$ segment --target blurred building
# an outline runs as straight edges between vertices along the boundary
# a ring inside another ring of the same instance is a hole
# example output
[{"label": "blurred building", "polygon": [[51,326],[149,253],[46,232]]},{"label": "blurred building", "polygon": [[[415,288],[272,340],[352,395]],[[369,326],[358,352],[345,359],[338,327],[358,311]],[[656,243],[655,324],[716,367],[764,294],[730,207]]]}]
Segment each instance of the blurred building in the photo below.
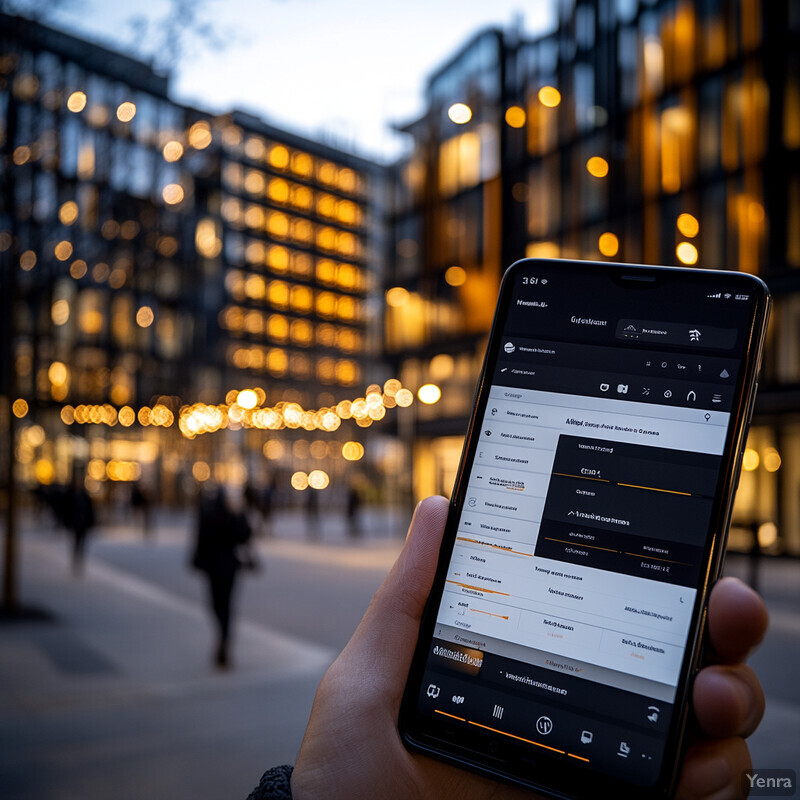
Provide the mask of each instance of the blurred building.
[{"label": "blurred building", "polygon": [[486,30],[476,35],[428,80],[425,115],[401,128],[413,138],[412,155],[395,166],[386,293],[386,349],[402,382],[413,387],[425,386],[429,402],[416,405],[412,436],[415,493],[450,492],[500,277],[511,261],[524,256],[579,258],[736,269],[758,274],[769,284],[776,301],[758,403],[735,511],[734,545],[749,547],[753,528],[766,550],[800,553],[800,165],[800,6],[788,0],[623,0],[595,2],[560,1],[558,29],[532,41],[514,31]]},{"label": "blurred building", "polygon": [[[166,80],[144,63],[27,20],[0,14],[0,189],[0,293],[2,305],[2,386],[4,423],[17,419],[17,470],[24,485],[67,483],[74,462],[86,467],[98,493],[117,483],[142,478],[167,501],[180,496],[182,486],[211,477],[240,482],[276,472],[316,472],[317,488],[344,472],[343,446],[352,439],[360,446],[368,428],[395,400],[370,381],[388,378],[377,369],[376,308],[370,298],[381,285],[380,195],[384,185],[382,169],[366,160],[296,136],[238,112],[218,117],[170,101]],[[360,458],[364,450],[351,445],[348,456]],[[224,436],[204,435],[225,427]]]}]

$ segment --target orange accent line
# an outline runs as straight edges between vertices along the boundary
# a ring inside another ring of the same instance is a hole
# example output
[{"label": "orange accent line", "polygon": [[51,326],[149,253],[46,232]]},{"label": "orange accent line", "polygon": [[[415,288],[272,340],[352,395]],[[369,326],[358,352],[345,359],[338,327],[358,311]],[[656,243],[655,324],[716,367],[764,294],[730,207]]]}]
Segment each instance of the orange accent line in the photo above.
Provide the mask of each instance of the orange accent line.
[{"label": "orange accent line", "polygon": [[562,540],[549,537],[543,537],[547,540],[554,541],[577,546],[586,547],[593,549],[597,549],[616,553],[621,551],[613,549],[596,546],[589,545],[582,542],[579,543],[566,540]]},{"label": "orange accent line", "polygon": [[668,563],[677,564],[688,566],[692,566],[692,564],[687,562],[683,562],[662,558],[645,555],[644,554],[632,553],[625,551],[625,554],[635,557],[644,558],[661,561]]},{"label": "orange accent line", "polygon": [[460,586],[464,588],[471,589],[487,593],[493,593],[498,594],[504,596],[510,597],[510,594],[502,592],[495,590],[487,589],[480,587],[467,584],[447,579],[446,583],[447,582]]},{"label": "orange accent line", "polygon": [[434,713],[440,714],[457,720],[459,721],[466,722],[466,719],[434,708]]},{"label": "orange accent line", "polygon": [[471,609],[469,610],[475,613],[480,613],[491,616],[497,617],[506,620],[510,619],[508,615],[501,615],[488,612],[478,609]]},{"label": "orange accent line", "polygon": [[567,755],[573,758],[589,763],[590,759],[570,753],[567,753]]},{"label": "orange accent line", "polygon": [[552,474],[557,476],[564,477],[601,482],[611,483],[611,481],[606,479],[602,479],[585,476],[575,475],[570,474],[560,473],[553,472]]},{"label": "orange accent line", "polygon": [[460,537],[456,537],[458,541],[463,541],[500,550],[502,552],[522,555],[528,557],[533,557],[533,554],[525,553],[520,551],[516,551],[509,548],[505,548],[494,544],[459,536]]},{"label": "orange accent line", "polygon": [[549,746],[512,734],[472,721],[468,721],[468,724],[474,725],[499,734],[547,749],[556,752],[563,754],[567,752],[550,746]]},{"label": "orange accent line", "polygon": [[653,491],[675,494],[685,496],[692,496],[691,493],[672,490],[663,489],[655,487],[644,486],[624,483],[619,483],[616,485],[632,488],[636,488]]}]

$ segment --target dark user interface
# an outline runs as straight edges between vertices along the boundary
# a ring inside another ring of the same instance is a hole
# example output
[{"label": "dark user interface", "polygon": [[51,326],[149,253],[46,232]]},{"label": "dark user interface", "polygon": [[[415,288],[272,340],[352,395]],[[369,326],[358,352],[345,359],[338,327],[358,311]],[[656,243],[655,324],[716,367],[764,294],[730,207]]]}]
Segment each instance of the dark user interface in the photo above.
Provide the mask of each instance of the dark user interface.
[{"label": "dark user interface", "polygon": [[460,517],[419,700],[420,711],[448,723],[454,738],[502,740],[506,751],[531,759],[542,753],[645,786],[657,780],[685,651],[746,336],[756,297],[731,289],[724,280],[677,285],[666,276],[654,286],[618,287],[604,274],[563,275],[556,265],[535,264],[517,274],[496,355],[489,363],[491,385],[477,425]]}]

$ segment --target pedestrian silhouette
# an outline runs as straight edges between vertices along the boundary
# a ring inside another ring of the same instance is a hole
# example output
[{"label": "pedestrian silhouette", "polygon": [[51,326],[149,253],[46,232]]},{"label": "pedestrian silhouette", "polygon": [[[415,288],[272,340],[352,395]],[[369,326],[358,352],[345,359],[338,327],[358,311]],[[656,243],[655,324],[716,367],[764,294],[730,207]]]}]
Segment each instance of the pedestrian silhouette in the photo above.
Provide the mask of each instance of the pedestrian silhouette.
[{"label": "pedestrian silhouette", "polygon": [[72,483],[67,487],[63,500],[63,519],[73,538],[73,560],[72,565],[74,574],[79,575],[83,574],[86,540],[89,532],[95,522],[94,506],[84,484],[83,476],[79,470],[74,469]]},{"label": "pedestrian silhouette", "polygon": [[240,552],[250,539],[251,531],[244,513],[237,513],[230,508],[224,488],[220,486],[210,497],[201,496],[198,518],[196,539],[192,565],[208,576],[209,596],[217,637],[213,660],[220,669],[230,666],[229,654],[233,597],[237,574],[243,564]]},{"label": "pedestrian silhouette", "polygon": [[133,515],[139,519],[145,537],[149,537],[151,533],[151,524],[150,501],[148,495],[143,488],[138,480],[131,485],[130,503]]},{"label": "pedestrian silhouette", "polygon": [[355,479],[348,487],[346,511],[348,530],[349,535],[354,538],[360,537],[361,533],[359,515],[359,511],[361,504],[361,493],[360,488]]}]

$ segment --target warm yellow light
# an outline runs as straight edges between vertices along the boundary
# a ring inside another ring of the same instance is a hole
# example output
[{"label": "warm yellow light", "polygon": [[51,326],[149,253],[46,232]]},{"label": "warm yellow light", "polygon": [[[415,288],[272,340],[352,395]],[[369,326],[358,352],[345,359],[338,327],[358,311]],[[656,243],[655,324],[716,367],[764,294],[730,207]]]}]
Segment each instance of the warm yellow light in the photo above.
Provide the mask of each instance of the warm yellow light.
[{"label": "warm yellow light", "polygon": [[119,411],[118,416],[118,420],[123,427],[129,427],[133,425],[136,419],[135,411],[129,406],[123,406]]},{"label": "warm yellow light", "polygon": [[23,271],[30,271],[37,264],[37,257],[35,252],[31,250],[25,250],[20,257],[20,266]]},{"label": "warm yellow light", "polygon": [[607,176],[609,169],[609,165],[606,159],[599,156],[591,156],[586,163],[586,169],[592,176],[600,178]]},{"label": "warm yellow light", "polygon": [[87,273],[88,265],[83,259],[76,259],[70,266],[70,276],[76,279],[82,279]]},{"label": "warm yellow light", "polygon": [[138,309],[136,316],[136,322],[140,327],[145,328],[151,326],[154,320],[154,313],[151,307],[147,306],[143,306]]},{"label": "warm yellow light", "polygon": [[699,257],[697,248],[692,244],[688,242],[681,242],[676,248],[676,254],[679,260],[684,264],[689,265],[695,265]]},{"label": "warm yellow light", "polygon": [[69,319],[70,310],[69,302],[65,299],[61,298],[53,303],[51,309],[51,319],[54,325],[61,326],[67,323]]},{"label": "warm yellow light", "polygon": [[43,485],[51,485],[55,479],[55,469],[53,463],[47,459],[38,459],[35,465],[35,474],[38,482]]},{"label": "warm yellow light", "polygon": [[342,447],[342,454],[345,459],[349,461],[358,461],[364,456],[364,448],[361,443],[353,441],[348,441]]},{"label": "warm yellow light", "polygon": [[546,107],[551,108],[557,107],[561,101],[561,93],[554,87],[550,85],[541,87],[538,93],[539,102]]},{"label": "warm yellow light", "polygon": [[454,103],[448,110],[448,116],[453,123],[460,124],[465,124],[469,122],[472,117],[472,111],[469,106],[463,103]]},{"label": "warm yellow light", "polygon": [[401,307],[407,303],[410,297],[409,291],[402,287],[393,287],[386,292],[386,304],[395,308]]},{"label": "warm yellow light", "polygon": [[425,384],[419,388],[417,395],[421,402],[429,405],[438,402],[441,397],[441,389],[435,384]]},{"label": "warm yellow light", "polygon": [[12,405],[12,411],[15,417],[19,418],[23,418],[27,415],[29,408],[28,404],[23,398],[17,398]]},{"label": "warm yellow light", "polygon": [[448,268],[445,273],[445,281],[450,285],[456,287],[463,285],[466,281],[466,271],[460,266],[455,265]]},{"label": "warm yellow light", "polygon": [[123,122],[129,122],[134,118],[137,109],[134,103],[127,101],[120,104],[117,109],[116,115],[119,120]]},{"label": "warm yellow light", "polygon": [[248,410],[255,408],[258,404],[258,396],[254,390],[250,389],[245,389],[238,393],[236,401],[239,406]]},{"label": "warm yellow light", "polygon": [[397,405],[404,408],[410,406],[413,402],[413,394],[408,388],[403,388],[397,391],[395,398]]},{"label": "warm yellow light", "polygon": [[780,468],[782,461],[780,454],[775,448],[767,448],[763,458],[764,468],[769,472],[775,472]]},{"label": "warm yellow light", "polygon": [[178,184],[173,183],[165,186],[162,192],[162,196],[165,202],[169,205],[174,205],[180,203],[184,198],[184,191],[182,186]]},{"label": "warm yellow light", "polygon": [[293,474],[291,478],[291,486],[298,491],[302,491],[308,488],[309,482],[308,476],[305,472],[299,471]]},{"label": "warm yellow light", "polygon": [[680,233],[688,238],[693,238],[697,236],[699,232],[699,222],[692,214],[686,213],[681,213],[678,218],[676,224]]},{"label": "warm yellow light", "polygon": [[73,224],[77,220],[79,211],[77,203],[73,201],[67,201],[59,208],[59,219],[61,223],[68,226]]},{"label": "warm yellow light", "polygon": [[751,448],[747,448],[744,453],[742,465],[745,471],[753,471],[757,469],[760,462],[760,458],[758,452]]},{"label": "warm yellow light", "polygon": [[64,261],[70,258],[73,252],[73,245],[68,240],[62,240],[56,244],[54,251],[56,258],[60,261]]},{"label": "warm yellow light", "polygon": [[211,470],[208,464],[203,461],[193,463],[192,470],[193,477],[199,482],[204,482],[210,479],[211,475]]},{"label": "warm yellow light", "polygon": [[171,163],[179,160],[183,155],[184,149],[181,143],[175,140],[171,140],[164,145],[162,152],[163,156],[166,161]]},{"label": "warm yellow light", "polygon": [[778,529],[774,522],[765,522],[759,526],[757,533],[758,543],[761,548],[768,548],[775,544],[778,538]]},{"label": "warm yellow light", "polygon": [[508,108],[505,113],[505,120],[508,125],[513,128],[521,128],[525,125],[526,119],[526,114],[523,108],[515,105]]},{"label": "warm yellow light", "polygon": [[609,257],[615,256],[619,250],[619,244],[618,237],[613,233],[609,232],[605,232],[599,237],[598,244],[598,248],[602,255]]},{"label": "warm yellow light", "polygon": [[67,109],[74,113],[78,113],[84,109],[87,102],[87,98],[85,93],[81,91],[75,91],[68,97],[67,104]]},{"label": "warm yellow light", "polygon": [[48,370],[48,378],[52,384],[61,385],[65,383],[68,377],[68,371],[66,365],[62,362],[57,361],[52,362]]},{"label": "warm yellow light", "polygon": [[191,126],[189,130],[188,137],[189,144],[194,148],[198,150],[204,149],[210,145],[212,141],[212,135],[208,122],[200,121]]},{"label": "warm yellow light", "polygon": [[313,470],[308,476],[308,485],[315,490],[323,490],[329,485],[330,481],[329,477],[326,472],[319,470]]}]

